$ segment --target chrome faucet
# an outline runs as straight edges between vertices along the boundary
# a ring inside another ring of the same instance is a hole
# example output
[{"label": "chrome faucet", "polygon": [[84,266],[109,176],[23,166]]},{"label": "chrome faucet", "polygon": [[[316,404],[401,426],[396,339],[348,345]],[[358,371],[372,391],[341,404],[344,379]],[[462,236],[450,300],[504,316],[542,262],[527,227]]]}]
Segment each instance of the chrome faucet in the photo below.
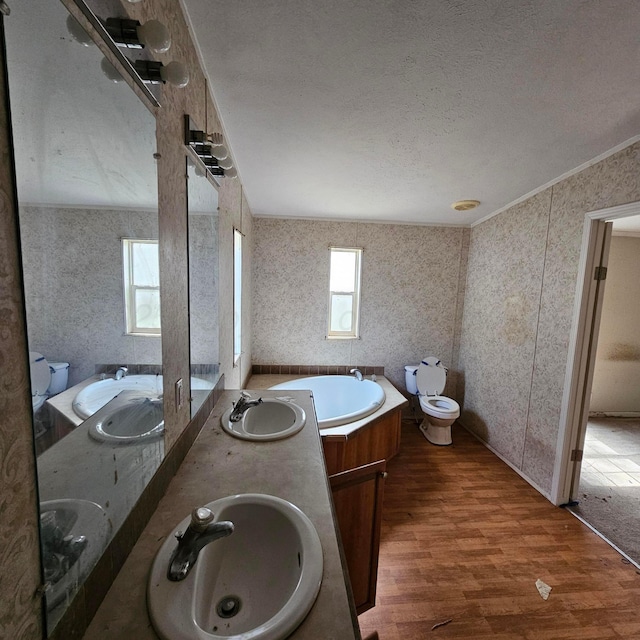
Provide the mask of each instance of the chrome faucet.
[{"label": "chrome faucet", "polygon": [[357,380],[361,381],[363,380],[363,376],[360,370],[356,368],[352,369],[351,368],[350,373],[353,374],[354,374],[357,379]]},{"label": "chrome faucet", "polygon": [[237,403],[234,404],[233,409],[231,413],[229,418],[230,422],[237,422],[241,420],[243,415],[245,411],[251,407],[262,403],[262,398],[258,398],[257,400],[250,400],[250,395],[245,392],[243,392]]},{"label": "chrome faucet", "polygon": [[41,530],[41,540],[45,581],[53,585],[65,576],[79,558],[89,543],[86,536],[69,534],[65,535],[58,521],[58,511],[52,510],[44,513],[40,516]]},{"label": "chrome faucet", "polygon": [[180,581],[186,578],[188,574],[195,564],[200,551],[208,544],[220,538],[233,534],[234,528],[233,522],[227,521],[212,522],[215,516],[211,510],[205,507],[200,507],[193,510],[190,524],[184,533],[180,532],[176,533],[178,544],[171,556],[167,574],[167,578],[171,581]]},{"label": "chrome faucet", "polygon": [[115,373],[115,380],[119,380],[126,376],[128,372],[128,368],[123,366],[117,369]]}]

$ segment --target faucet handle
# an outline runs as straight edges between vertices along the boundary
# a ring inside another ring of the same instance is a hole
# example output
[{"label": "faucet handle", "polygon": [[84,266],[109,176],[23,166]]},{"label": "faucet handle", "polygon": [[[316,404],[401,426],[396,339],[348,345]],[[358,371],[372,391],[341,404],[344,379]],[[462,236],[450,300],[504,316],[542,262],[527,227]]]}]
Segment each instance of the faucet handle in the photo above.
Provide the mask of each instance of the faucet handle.
[{"label": "faucet handle", "polygon": [[213,512],[206,507],[199,507],[192,510],[190,528],[198,532],[203,532],[210,523],[214,520],[215,516]]}]

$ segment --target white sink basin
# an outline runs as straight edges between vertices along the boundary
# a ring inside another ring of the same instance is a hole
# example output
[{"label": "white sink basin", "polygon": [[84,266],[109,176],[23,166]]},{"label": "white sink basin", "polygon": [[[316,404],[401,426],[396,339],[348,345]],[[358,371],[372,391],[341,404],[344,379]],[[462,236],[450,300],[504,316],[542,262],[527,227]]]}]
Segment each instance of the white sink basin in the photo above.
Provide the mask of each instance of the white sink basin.
[{"label": "white sink basin", "polygon": [[130,444],[160,436],[164,433],[163,400],[140,397],[130,392],[122,392],[119,396],[90,418],[88,433],[94,439],[104,442]]},{"label": "white sink basin", "polygon": [[[46,593],[46,608],[50,610],[62,602],[70,599],[87,576],[104,551],[112,529],[108,515],[101,506],[93,502],[80,499],[59,499],[40,502],[41,537],[45,578],[50,586]],[[83,536],[86,540],[80,547],[81,551],[75,554],[65,551],[64,539],[67,535],[78,538]]]},{"label": "white sink basin", "polygon": [[[77,393],[72,403],[73,410],[80,417],[84,419],[88,418],[99,410],[122,391],[134,391],[139,393],[140,397],[159,398],[163,392],[163,375],[141,374],[139,375],[128,375],[118,380],[108,378],[91,383]],[[199,378],[191,377],[191,389],[210,389],[214,386],[209,382]]]},{"label": "white sink basin", "polygon": [[278,398],[262,398],[262,402],[245,410],[240,420],[236,422],[229,420],[234,407],[228,410],[221,418],[221,424],[224,430],[235,437],[247,440],[264,441],[278,440],[292,436],[303,428],[306,421],[306,414],[302,408],[289,400]]},{"label": "white sink basin", "polygon": [[[163,640],[280,640],[289,636],[302,622],[312,607],[319,591],[323,572],[323,552],[317,532],[308,517],[292,503],[273,496],[260,494],[241,494],[223,498],[205,505],[215,513],[215,522],[228,520],[234,523],[234,533],[210,543],[202,549],[194,567],[184,580],[174,583],[167,578],[170,557],[177,544],[172,532],[166,539],[155,558],[149,578],[147,597],[152,625]],[[185,531],[191,520],[187,517],[176,527],[176,531]]]}]

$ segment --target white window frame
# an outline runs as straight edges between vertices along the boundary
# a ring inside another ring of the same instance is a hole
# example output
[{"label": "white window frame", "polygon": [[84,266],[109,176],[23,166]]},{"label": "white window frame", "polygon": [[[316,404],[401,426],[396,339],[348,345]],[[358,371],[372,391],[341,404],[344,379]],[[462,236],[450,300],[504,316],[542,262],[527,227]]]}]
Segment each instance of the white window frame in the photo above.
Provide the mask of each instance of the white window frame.
[{"label": "white window frame", "polygon": [[156,337],[161,335],[161,328],[140,326],[139,327],[136,315],[135,302],[135,293],[139,290],[154,290],[160,291],[160,286],[155,287],[151,286],[134,285],[133,261],[132,257],[133,249],[136,244],[153,244],[158,245],[158,239],[122,238],[123,264],[124,288],[125,310],[125,329],[127,335],[150,336]]},{"label": "white window frame", "polygon": [[[361,288],[362,266],[362,259],[363,249],[351,247],[329,247],[329,289],[327,319],[327,339],[359,339]],[[354,291],[335,291],[331,290],[331,257],[334,252],[340,252],[351,253],[355,255]],[[348,296],[352,296],[352,318],[350,330],[340,331],[332,330],[332,300],[334,295]]]}]

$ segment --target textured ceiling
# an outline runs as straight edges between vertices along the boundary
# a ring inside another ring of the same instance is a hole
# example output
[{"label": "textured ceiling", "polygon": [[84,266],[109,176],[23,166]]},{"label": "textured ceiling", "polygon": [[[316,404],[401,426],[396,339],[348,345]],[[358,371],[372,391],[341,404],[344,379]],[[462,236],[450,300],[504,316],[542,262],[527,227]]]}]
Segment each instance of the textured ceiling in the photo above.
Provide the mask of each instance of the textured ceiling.
[{"label": "textured ceiling", "polygon": [[72,38],[67,28],[67,11],[60,1],[14,3],[10,17],[5,22],[6,51],[19,202],[23,205],[32,204],[96,207],[157,209],[157,188],[156,167],[153,155],[156,148],[155,119],[125,82],[113,84],[101,70],[102,54],[96,46],[84,47]]},{"label": "textured ceiling", "polygon": [[[250,206],[255,215],[470,225],[640,134],[640,2],[634,0],[311,0],[184,0]],[[458,213],[449,208],[454,200],[471,198],[483,202],[474,212]]]}]

